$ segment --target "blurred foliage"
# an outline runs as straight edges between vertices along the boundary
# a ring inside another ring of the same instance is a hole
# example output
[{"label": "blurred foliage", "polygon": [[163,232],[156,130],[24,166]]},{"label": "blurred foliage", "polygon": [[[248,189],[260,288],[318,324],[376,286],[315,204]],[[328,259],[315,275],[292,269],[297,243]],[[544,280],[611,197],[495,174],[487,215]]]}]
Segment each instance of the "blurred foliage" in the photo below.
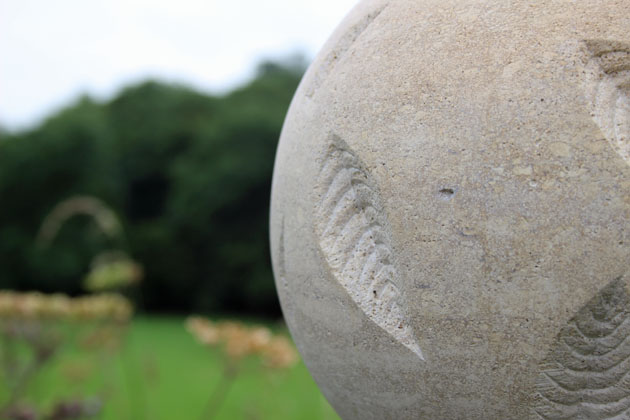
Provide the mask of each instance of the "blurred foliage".
[{"label": "blurred foliage", "polygon": [[118,251],[108,251],[100,254],[95,257],[91,265],[91,270],[85,278],[83,284],[85,289],[91,292],[97,292],[109,290],[121,289],[138,283],[142,279],[143,273],[143,268],[122,252]]},{"label": "blurred foliage", "polygon": [[186,319],[186,329],[202,344],[211,348],[220,347],[231,363],[237,363],[246,356],[257,355],[261,357],[265,366],[272,368],[288,368],[294,366],[298,361],[297,352],[287,336],[274,334],[269,328],[261,325],[249,326],[236,320],[215,322],[203,317],[191,316]]},{"label": "blurred foliage", "polygon": [[[8,420],[63,420],[96,418],[100,413],[106,390],[101,390],[100,395],[85,396],[49,401],[48,405],[41,401],[34,401],[28,394],[30,386],[44,373],[60,354],[78,350],[85,356],[92,356],[93,361],[103,368],[103,362],[119,350],[133,311],[131,303],[121,295],[111,294],[92,295],[74,298],[61,294],[48,295],[37,292],[25,293],[0,291],[0,388],[4,397],[0,405],[0,418]],[[86,366],[82,369],[67,373],[80,383],[91,376],[91,368]]]},{"label": "blurred foliage", "polygon": [[[196,420],[208,412],[209,398],[224,378],[227,357],[223,349],[201,344],[183,328],[184,316],[137,316],[129,323],[118,349],[114,351],[110,344],[113,331],[107,328],[112,324],[103,324],[100,333],[91,334],[87,324],[74,336],[68,336],[79,324],[63,330],[64,344],[29,383],[26,396],[16,408],[25,414],[22,419],[28,418],[28,409],[39,408],[38,412],[48,414],[83,403],[86,408],[94,407],[95,403],[100,403],[99,420]],[[216,420],[255,419],[292,420],[330,420],[339,419],[318,389],[302,361],[293,367],[280,369],[264,366],[259,356],[251,355],[238,360],[238,375],[230,386],[223,402],[215,413]],[[272,336],[288,336],[288,331],[281,323],[261,321],[263,327],[270,328]],[[6,385],[7,377],[0,380],[0,406],[6,403],[10,390]],[[261,320],[248,318],[238,321],[248,326]],[[22,356],[29,356],[28,348],[19,347],[15,350]],[[223,319],[216,319],[215,324],[223,323]]]},{"label": "blurred foliage", "polygon": [[274,369],[288,369],[294,367],[299,360],[294,346],[286,336],[279,334],[274,334],[271,329],[263,325],[249,326],[237,320],[215,322],[203,317],[192,316],[186,319],[186,329],[203,345],[213,349],[219,348],[225,357],[225,361],[219,382],[211,393],[202,416],[203,419],[214,419],[227,397],[229,390],[243,368],[243,360],[248,356],[258,356],[263,362],[263,366]]},{"label": "blurred foliage", "polygon": [[[256,77],[249,83],[223,96],[209,96],[186,87],[150,81],[127,88],[105,103],[84,97],[31,130],[17,133],[3,133],[0,147],[0,288],[78,294],[89,271],[92,257],[111,249],[123,249],[144,267],[144,279],[140,284],[143,309],[156,311],[205,312],[245,312],[270,315],[279,314],[270,265],[267,228],[271,177],[276,146],[285,114],[304,67],[302,60],[260,64]],[[92,218],[79,215],[67,221],[55,236],[52,246],[39,246],[37,239],[42,220],[54,210],[59,202],[74,196],[92,196],[104,203],[118,215],[126,233],[125,237],[104,235]]]}]

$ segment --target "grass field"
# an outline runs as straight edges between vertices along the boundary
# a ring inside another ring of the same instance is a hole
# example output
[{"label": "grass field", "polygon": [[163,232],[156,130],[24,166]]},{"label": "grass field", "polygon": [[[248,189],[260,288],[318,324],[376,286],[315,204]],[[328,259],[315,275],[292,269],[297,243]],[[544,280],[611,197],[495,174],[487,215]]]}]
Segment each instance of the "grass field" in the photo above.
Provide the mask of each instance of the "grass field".
[{"label": "grass field", "polygon": [[[134,320],[123,351],[117,356],[104,358],[96,361],[79,353],[68,351],[58,358],[38,376],[29,389],[28,396],[39,404],[47,404],[60,397],[69,398],[91,395],[104,395],[105,404],[101,420],[192,420],[201,419],[210,396],[220,378],[222,367],[222,355],[219,351],[203,347],[183,328],[183,318],[147,317]],[[229,389],[223,404],[213,418],[222,419],[260,419],[325,420],[338,418],[319,391],[302,362],[292,369],[279,371],[263,368],[256,358],[243,361],[239,376]]]}]

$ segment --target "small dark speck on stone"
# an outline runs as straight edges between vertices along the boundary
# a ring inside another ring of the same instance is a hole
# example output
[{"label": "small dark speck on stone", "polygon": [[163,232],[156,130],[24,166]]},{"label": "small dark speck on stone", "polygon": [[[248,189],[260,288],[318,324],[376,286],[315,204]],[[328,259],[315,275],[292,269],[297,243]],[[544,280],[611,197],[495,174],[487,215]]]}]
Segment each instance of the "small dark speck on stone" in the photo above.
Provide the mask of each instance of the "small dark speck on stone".
[{"label": "small dark speck on stone", "polygon": [[454,194],[454,189],[450,188],[444,188],[440,190],[439,191],[440,198],[441,197],[445,199],[451,199]]}]

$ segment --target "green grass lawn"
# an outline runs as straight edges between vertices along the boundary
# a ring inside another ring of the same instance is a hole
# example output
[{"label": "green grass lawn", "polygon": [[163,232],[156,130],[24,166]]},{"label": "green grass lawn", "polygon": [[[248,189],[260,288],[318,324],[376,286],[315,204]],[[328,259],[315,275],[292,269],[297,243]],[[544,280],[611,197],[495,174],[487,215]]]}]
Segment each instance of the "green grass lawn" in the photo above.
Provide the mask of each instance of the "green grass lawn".
[{"label": "green grass lawn", "polygon": [[[107,357],[95,361],[92,357],[72,351],[65,352],[45,369],[30,386],[28,396],[39,404],[47,404],[56,399],[95,395],[106,395],[102,420],[174,420],[201,419],[209,398],[220,378],[223,364],[221,351],[203,347],[184,329],[182,318],[168,317],[146,317],[134,319],[123,352],[113,357]],[[214,419],[339,419],[319,391],[302,362],[289,370],[272,370],[262,367],[257,358],[243,360],[240,373],[229,389],[225,400]]]}]

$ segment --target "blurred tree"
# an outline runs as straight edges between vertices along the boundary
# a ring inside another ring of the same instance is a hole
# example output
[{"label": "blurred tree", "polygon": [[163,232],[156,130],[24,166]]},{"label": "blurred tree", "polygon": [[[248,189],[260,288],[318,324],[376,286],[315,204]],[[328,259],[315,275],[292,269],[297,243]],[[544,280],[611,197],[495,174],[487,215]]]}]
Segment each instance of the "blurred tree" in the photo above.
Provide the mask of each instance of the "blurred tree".
[{"label": "blurred tree", "polygon": [[[0,145],[0,287],[78,293],[92,255],[111,248],[124,248],[146,268],[142,287],[145,309],[156,311],[193,311],[250,312],[277,316],[279,311],[271,274],[267,231],[270,184],[276,145],[287,108],[305,67],[303,59],[293,57],[283,62],[263,62],[251,82],[224,96],[216,97],[205,95],[186,87],[151,81],[127,88],[107,103],[98,103],[86,96],[32,130],[16,133],[3,133]],[[119,215],[128,235],[124,244],[114,244],[100,233],[89,218],[76,218],[68,222],[50,247],[43,249],[36,244],[35,237],[42,221],[58,202],[74,195],[97,196]]]},{"label": "blurred tree", "polygon": [[77,237],[76,232],[84,229],[85,220],[73,220],[55,242],[55,247],[45,252],[36,245],[35,238],[41,222],[58,201],[71,195],[82,193],[98,195],[108,202],[115,202],[118,195],[118,181],[102,174],[113,173],[114,154],[108,143],[108,131],[102,107],[84,96],[74,105],[50,119],[33,131],[8,135],[0,145],[0,279],[2,287],[25,289],[40,289],[44,291],[61,290],[76,292],[80,289],[80,278],[75,277],[88,261],[93,250],[101,245],[102,238],[87,226],[85,234]]}]

